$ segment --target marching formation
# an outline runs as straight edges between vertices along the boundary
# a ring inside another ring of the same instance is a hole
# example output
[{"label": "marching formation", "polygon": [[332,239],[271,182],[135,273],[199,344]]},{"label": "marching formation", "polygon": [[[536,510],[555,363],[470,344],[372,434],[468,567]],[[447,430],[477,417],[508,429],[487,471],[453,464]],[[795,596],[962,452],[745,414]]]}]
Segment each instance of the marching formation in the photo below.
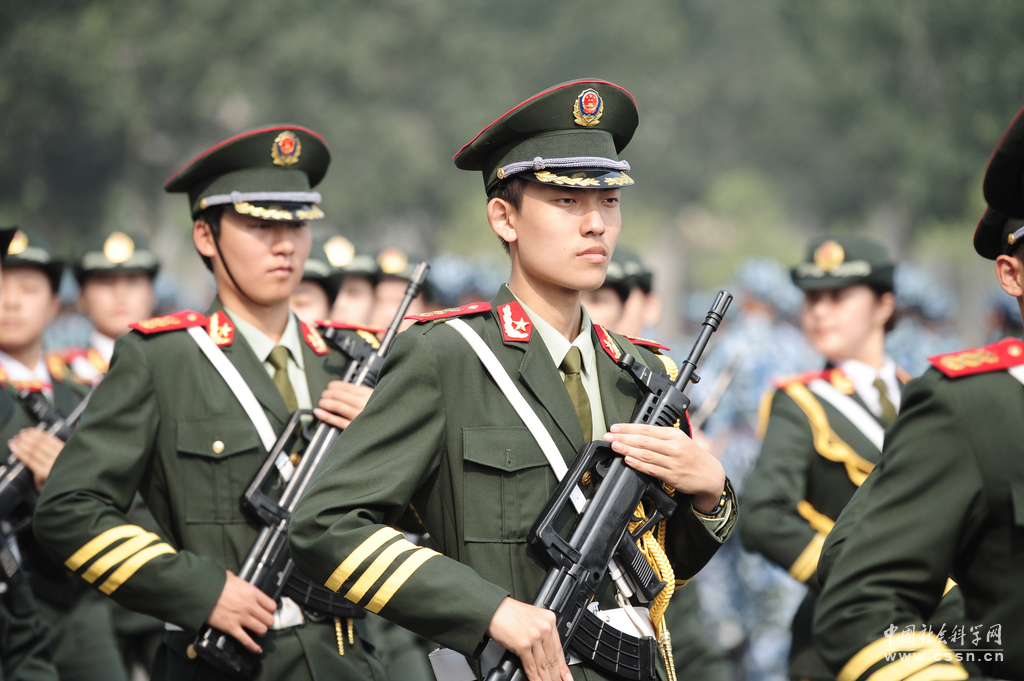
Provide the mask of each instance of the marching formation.
[{"label": "marching formation", "polygon": [[[815,238],[788,274],[770,259],[743,263],[734,294],[722,291],[694,312],[699,332],[673,349],[646,337],[663,306],[649,268],[618,245],[633,171],[622,155],[640,123],[638,104],[624,88],[602,80],[578,80],[547,88],[495,119],[453,156],[456,168],[482,175],[488,225],[509,258],[505,279],[437,258],[429,264],[393,246],[372,256],[336,233],[313,239],[332,153],[324,137],[299,125],[275,125],[240,133],[191,159],[163,185],[188,201],[194,248],[217,284],[209,308],[157,314],[159,258],[142,239],[116,231],[86,245],[70,264],[91,330],[87,347],[46,350],[43,337],[60,313],[64,263],[38,235],[16,227],[0,230],[0,422],[9,453],[0,466],[0,681],[195,679],[406,681],[773,679],[863,681],[1024,678],[1023,574],[1024,470],[1014,423],[1024,409],[1024,341],[995,330],[992,344],[962,351],[935,324],[938,292],[917,280],[874,239],[848,234]],[[1001,140],[984,175],[985,211],[972,240],[1015,310],[1024,296],[1024,122],[1018,116]]]}]

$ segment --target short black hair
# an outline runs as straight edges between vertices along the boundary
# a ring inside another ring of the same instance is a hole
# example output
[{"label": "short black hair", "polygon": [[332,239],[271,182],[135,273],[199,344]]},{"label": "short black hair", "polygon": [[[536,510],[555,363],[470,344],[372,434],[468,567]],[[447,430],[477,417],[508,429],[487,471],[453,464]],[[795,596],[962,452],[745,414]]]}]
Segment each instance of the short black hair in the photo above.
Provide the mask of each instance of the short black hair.
[{"label": "short black hair", "polygon": [[[220,234],[221,219],[226,206],[220,205],[210,207],[203,210],[195,216],[195,221],[201,221],[209,226],[215,239],[219,239]],[[212,261],[209,257],[200,255],[207,269],[212,273],[213,271]]]},{"label": "short black hair", "polygon": [[[869,285],[877,300],[881,300],[882,296],[887,293],[895,295],[894,288],[891,286],[874,284]],[[899,317],[899,310],[896,308],[892,314],[886,322],[884,326],[884,330],[886,334],[894,330],[897,321]]]},{"label": "short black hair", "polygon": [[[528,180],[517,175],[502,181],[495,185],[487,194],[488,203],[493,199],[500,199],[506,201],[512,205],[517,211],[521,209],[523,198]],[[499,240],[506,254],[510,253],[509,243],[499,236]]]}]

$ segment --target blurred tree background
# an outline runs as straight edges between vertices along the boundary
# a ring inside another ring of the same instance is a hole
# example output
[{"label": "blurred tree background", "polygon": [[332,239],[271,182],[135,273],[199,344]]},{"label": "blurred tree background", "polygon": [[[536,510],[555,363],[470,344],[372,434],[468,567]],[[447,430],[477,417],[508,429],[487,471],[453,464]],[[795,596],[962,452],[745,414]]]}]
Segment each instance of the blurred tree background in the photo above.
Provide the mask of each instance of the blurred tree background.
[{"label": "blurred tree background", "polygon": [[321,188],[329,224],[368,249],[399,241],[416,253],[498,251],[485,222],[481,178],[455,169],[449,158],[498,114],[550,84],[581,77],[608,79],[630,89],[640,104],[641,127],[625,154],[637,183],[625,196],[623,243],[648,254],[672,289],[705,287],[727,282],[736,258],[761,253],[795,261],[808,234],[824,230],[862,230],[884,238],[899,255],[925,260],[964,295],[991,281],[989,269],[970,253],[969,235],[981,211],[980,180],[988,154],[1024,98],[1024,5],[1016,1],[839,0],[823,3],[782,0],[484,3],[468,0],[268,0],[246,3],[223,0],[55,0],[0,2],[0,222],[40,230],[66,255],[89,233],[117,229],[149,237],[171,270],[194,286],[202,266],[192,254],[186,200],[162,194],[161,182],[194,155],[231,134],[268,122],[293,122],[321,131],[332,145],[333,165]]}]

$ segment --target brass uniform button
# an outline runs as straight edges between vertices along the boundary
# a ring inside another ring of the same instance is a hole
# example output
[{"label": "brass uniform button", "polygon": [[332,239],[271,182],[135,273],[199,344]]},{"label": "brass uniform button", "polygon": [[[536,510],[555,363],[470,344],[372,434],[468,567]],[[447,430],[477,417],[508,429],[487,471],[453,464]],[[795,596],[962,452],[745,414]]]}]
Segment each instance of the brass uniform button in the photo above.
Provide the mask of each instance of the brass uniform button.
[{"label": "brass uniform button", "polygon": [[219,454],[223,452],[225,448],[224,442],[217,440],[212,445],[212,449],[214,453]]},{"label": "brass uniform button", "polygon": [[591,471],[586,471],[581,478],[581,484],[585,486],[589,485],[592,479]]},{"label": "brass uniform button", "polygon": [[189,660],[193,660],[197,658],[197,653],[195,649],[194,644],[189,644],[186,650],[186,654]]},{"label": "brass uniform button", "polygon": [[289,459],[293,465],[297,466],[301,458],[301,453],[296,452],[289,455]]}]

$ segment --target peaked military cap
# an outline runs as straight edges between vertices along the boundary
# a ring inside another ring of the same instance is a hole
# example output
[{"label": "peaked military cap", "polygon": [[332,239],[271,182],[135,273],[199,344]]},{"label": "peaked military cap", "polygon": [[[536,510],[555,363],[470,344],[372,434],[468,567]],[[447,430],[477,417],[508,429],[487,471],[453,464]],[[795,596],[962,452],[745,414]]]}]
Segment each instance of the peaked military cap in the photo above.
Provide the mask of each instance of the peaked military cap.
[{"label": "peaked military cap", "polygon": [[8,248],[19,227],[13,226],[11,227],[0,228],[0,262],[6,258]]},{"label": "peaked military cap", "polygon": [[617,248],[612,255],[612,262],[617,261],[621,263],[624,274],[628,279],[629,289],[639,286],[644,293],[650,293],[653,287],[653,273],[645,264],[638,254],[626,249]]},{"label": "peaked military cap", "polygon": [[885,246],[876,240],[857,235],[824,236],[813,239],[809,244],[805,261],[792,269],[791,276],[795,285],[804,290],[821,290],[836,289],[857,284],[864,284],[892,291],[894,283],[894,264]]},{"label": "peaked military cap", "polygon": [[313,281],[321,286],[326,293],[331,304],[337,296],[343,275],[341,268],[334,263],[339,262],[347,264],[351,259],[354,248],[350,254],[345,246],[351,247],[351,243],[343,237],[337,236],[325,241],[314,241],[310,254],[304,264],[303,280]]},{"label": "peaked military cap", "polygon": [[1011,218],[989,206],[985,211],[976,228],[973,240],[974,247],[977,253],[983,257],[993,260],[1002,254],[1008,254],[1020,240],[1024,238],[1024,218]]},{"label": "peaked military cap", "polygon": [[64,262],[54,256],[47,242],[37,235],[29,233],[21,229],[17,229],[9,242],[3,262],[5,268],[23,267],[40,269],[46,274],[54,292],[59,291],[61,278],[64,270]]},{"label": "peaked military cap", "polygon": [[236,212],[267,220],[294,221],[320,219],[324,214],[317,205],[321,200],[321,194],[313,190],[325,176],[330,160],[330,153],[325,140],[315,132],[299,126],[279,125],[246,132],[224,141],[199,155],[166,181],[163,188],[170,193],[188,192],[193,217],[211,206],[232,206]]},{"label": "peaked military cap", "polygon": [[1022,108],[1012,121],[997,145],[990,159],[983,181],[983,191],[986,201],[990,207],[1009,217],[1024,218],[1024,108]]},{"label": "peaked military cap", "polygon": [[154,278],[160,268],[160,264],[154,253],[140,240],[119,231],[115,231],[105,237],[92,240],[80,252],[73,265],[74,274],[80,285],[91,275],[113,273],[133,274],[138,272]]},{"label": "peaked military cap", "polygon": [[454,156],[455,165],[460,169],[481,171],[487,192],[504,179],[519,176],[535,182],[578,188],[608,188],[632,185],[634,181],[625,173],[631,166],[618,156],[631,139],[638,124],[638,112],[635,100],[625,89],[604,80],[583,79],[560,84],[527,99],[489,125]]}]

